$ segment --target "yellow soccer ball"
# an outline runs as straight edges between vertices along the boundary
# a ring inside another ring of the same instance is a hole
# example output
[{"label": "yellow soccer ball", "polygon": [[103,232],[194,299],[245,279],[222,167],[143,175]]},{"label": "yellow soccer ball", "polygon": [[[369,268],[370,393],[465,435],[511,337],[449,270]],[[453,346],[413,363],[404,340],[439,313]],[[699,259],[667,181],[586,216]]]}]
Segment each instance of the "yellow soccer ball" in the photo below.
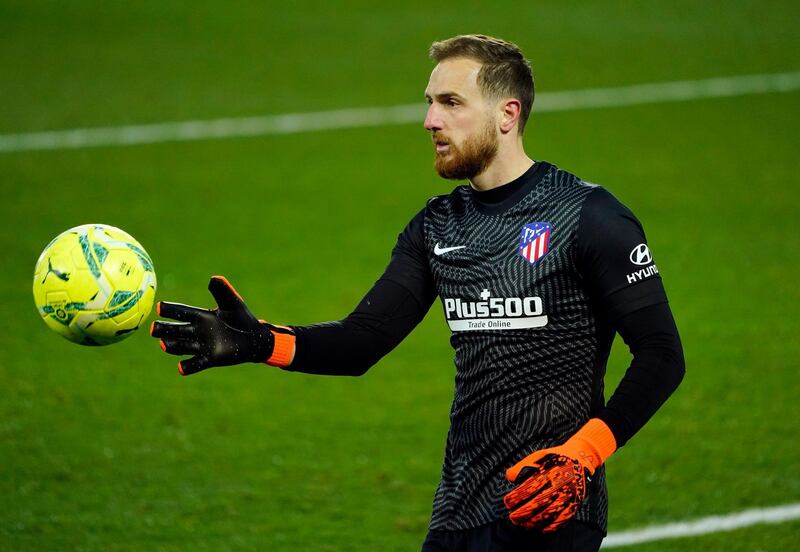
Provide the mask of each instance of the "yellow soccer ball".
[{"label": "yellow soccer ball", "polygon": [[101,224],[86,224],[65,231],[52,240],[41,254],[36,264],[33,282],[33,293],[36,306],[46,325],[70,341],[84,345],[107,345],[123,340],[139,327],[149,314],[153,306],[156,289],[156,276],[151,258],[137,240],[119,228]]}]

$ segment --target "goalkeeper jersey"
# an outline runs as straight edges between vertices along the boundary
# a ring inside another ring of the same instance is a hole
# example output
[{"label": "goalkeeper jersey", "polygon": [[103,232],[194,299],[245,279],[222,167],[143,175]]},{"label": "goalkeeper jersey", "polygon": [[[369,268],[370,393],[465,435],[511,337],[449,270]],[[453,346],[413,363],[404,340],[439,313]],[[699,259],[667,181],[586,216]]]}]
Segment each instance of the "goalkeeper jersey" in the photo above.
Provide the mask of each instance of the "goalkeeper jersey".
[{"label": "goalkeeper jersey", "polygon": [[[607,191],[543,161],[537,162],[515,181],[482,193],[464,184],[449,194],[432,198],[400,234],[385,272],[352,314],[342,321],[297,327],[297,352],[290,370],[322,374],[360,374],[400,342],[422,318],[438,295],[455,352],[455,386],[440,482],[435,494],[430,529],[461,531],[507,517],[502,497],[515,486],[505,479],[505,470],[533,451],[562,444],[591,417],[601,417],[613,430],[619,446],[653,413],[678,384],[682,373],[651,361],[636,370],[654,369],[679,375],[668,378],[637,371],[618,400],[617,410],[604,407],[603,379],[617,320],[627,315],[668,301],[639,220]],[[575,518],[606,530],[607,500],[603,467],[591,479],[587,498]],[[668,308],[666,313],[668,332],[677,338]]]},{"label": "goalkeeper jersey", "polygon": [[[537,162],[516,181],[495,190],[480,193],[468,186],[458,186],[450,195],[434,197],[401,234],[392,257],[405,270],[397,272],[398,282],[409,287],[420,302],[429,302],[433,289],[440,298],[455,354],[455,387],[441,480],[435,495],[431,529],[455,530],[478,526],[505,517],[502,497],[514,486],[503,477],[506,469],[533,451],[561,444],[603,407],[603,377],[614,333],[611,323],[614,318],[647,305],[667,301],[642,228],[637,219],[608,192],[546,162]],[[607,500],[603,467],[593,476],[588,495],[576,518],[606,528]]]}]

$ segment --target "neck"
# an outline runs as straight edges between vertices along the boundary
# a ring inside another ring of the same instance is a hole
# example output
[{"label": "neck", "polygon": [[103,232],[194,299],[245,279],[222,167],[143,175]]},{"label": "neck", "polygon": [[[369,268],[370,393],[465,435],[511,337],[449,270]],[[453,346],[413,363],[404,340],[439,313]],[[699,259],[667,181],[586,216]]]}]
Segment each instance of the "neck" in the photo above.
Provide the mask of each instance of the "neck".
[{"label": "neck", "polygon": [[506,184],[514,180],[526,172],[535,163],[525,152],[520,140],[505,151],[501,148],[493,160],[485,170],[470,180],[471,187],[479,191],[486,191]]}]

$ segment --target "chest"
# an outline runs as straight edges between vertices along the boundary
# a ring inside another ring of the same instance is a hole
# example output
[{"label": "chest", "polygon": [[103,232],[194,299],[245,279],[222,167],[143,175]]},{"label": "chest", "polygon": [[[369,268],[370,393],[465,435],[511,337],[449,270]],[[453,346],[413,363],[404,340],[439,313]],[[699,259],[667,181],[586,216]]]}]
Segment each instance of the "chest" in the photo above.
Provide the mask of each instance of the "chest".
[{"label": "chest", "polygon": [[486,215],[466,205],[462,208],[455,204],[451,212],[442,212],[426,221],[426,245],[429,265],[451,331],[485,330],[521,330],[544,327],[563,309],[584,299],[576,258],[577,208],[564,202],[528,201],[500,215]]}]

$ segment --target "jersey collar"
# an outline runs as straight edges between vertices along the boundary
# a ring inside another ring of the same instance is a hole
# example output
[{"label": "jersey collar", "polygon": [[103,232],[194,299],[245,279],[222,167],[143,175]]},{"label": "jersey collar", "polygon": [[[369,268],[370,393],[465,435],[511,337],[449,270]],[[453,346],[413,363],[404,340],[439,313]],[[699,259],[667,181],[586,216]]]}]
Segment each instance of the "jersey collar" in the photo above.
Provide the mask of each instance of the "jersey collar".
[{"label": "jersey collar", "polygon": [[479,212],[490,215],[501,214],[513,206],[539,184],[551,165],[545,161],[537,161],[523,174],[511,182],[486,191],[480,191],[470,188],[471,196],[474,205]]}]

